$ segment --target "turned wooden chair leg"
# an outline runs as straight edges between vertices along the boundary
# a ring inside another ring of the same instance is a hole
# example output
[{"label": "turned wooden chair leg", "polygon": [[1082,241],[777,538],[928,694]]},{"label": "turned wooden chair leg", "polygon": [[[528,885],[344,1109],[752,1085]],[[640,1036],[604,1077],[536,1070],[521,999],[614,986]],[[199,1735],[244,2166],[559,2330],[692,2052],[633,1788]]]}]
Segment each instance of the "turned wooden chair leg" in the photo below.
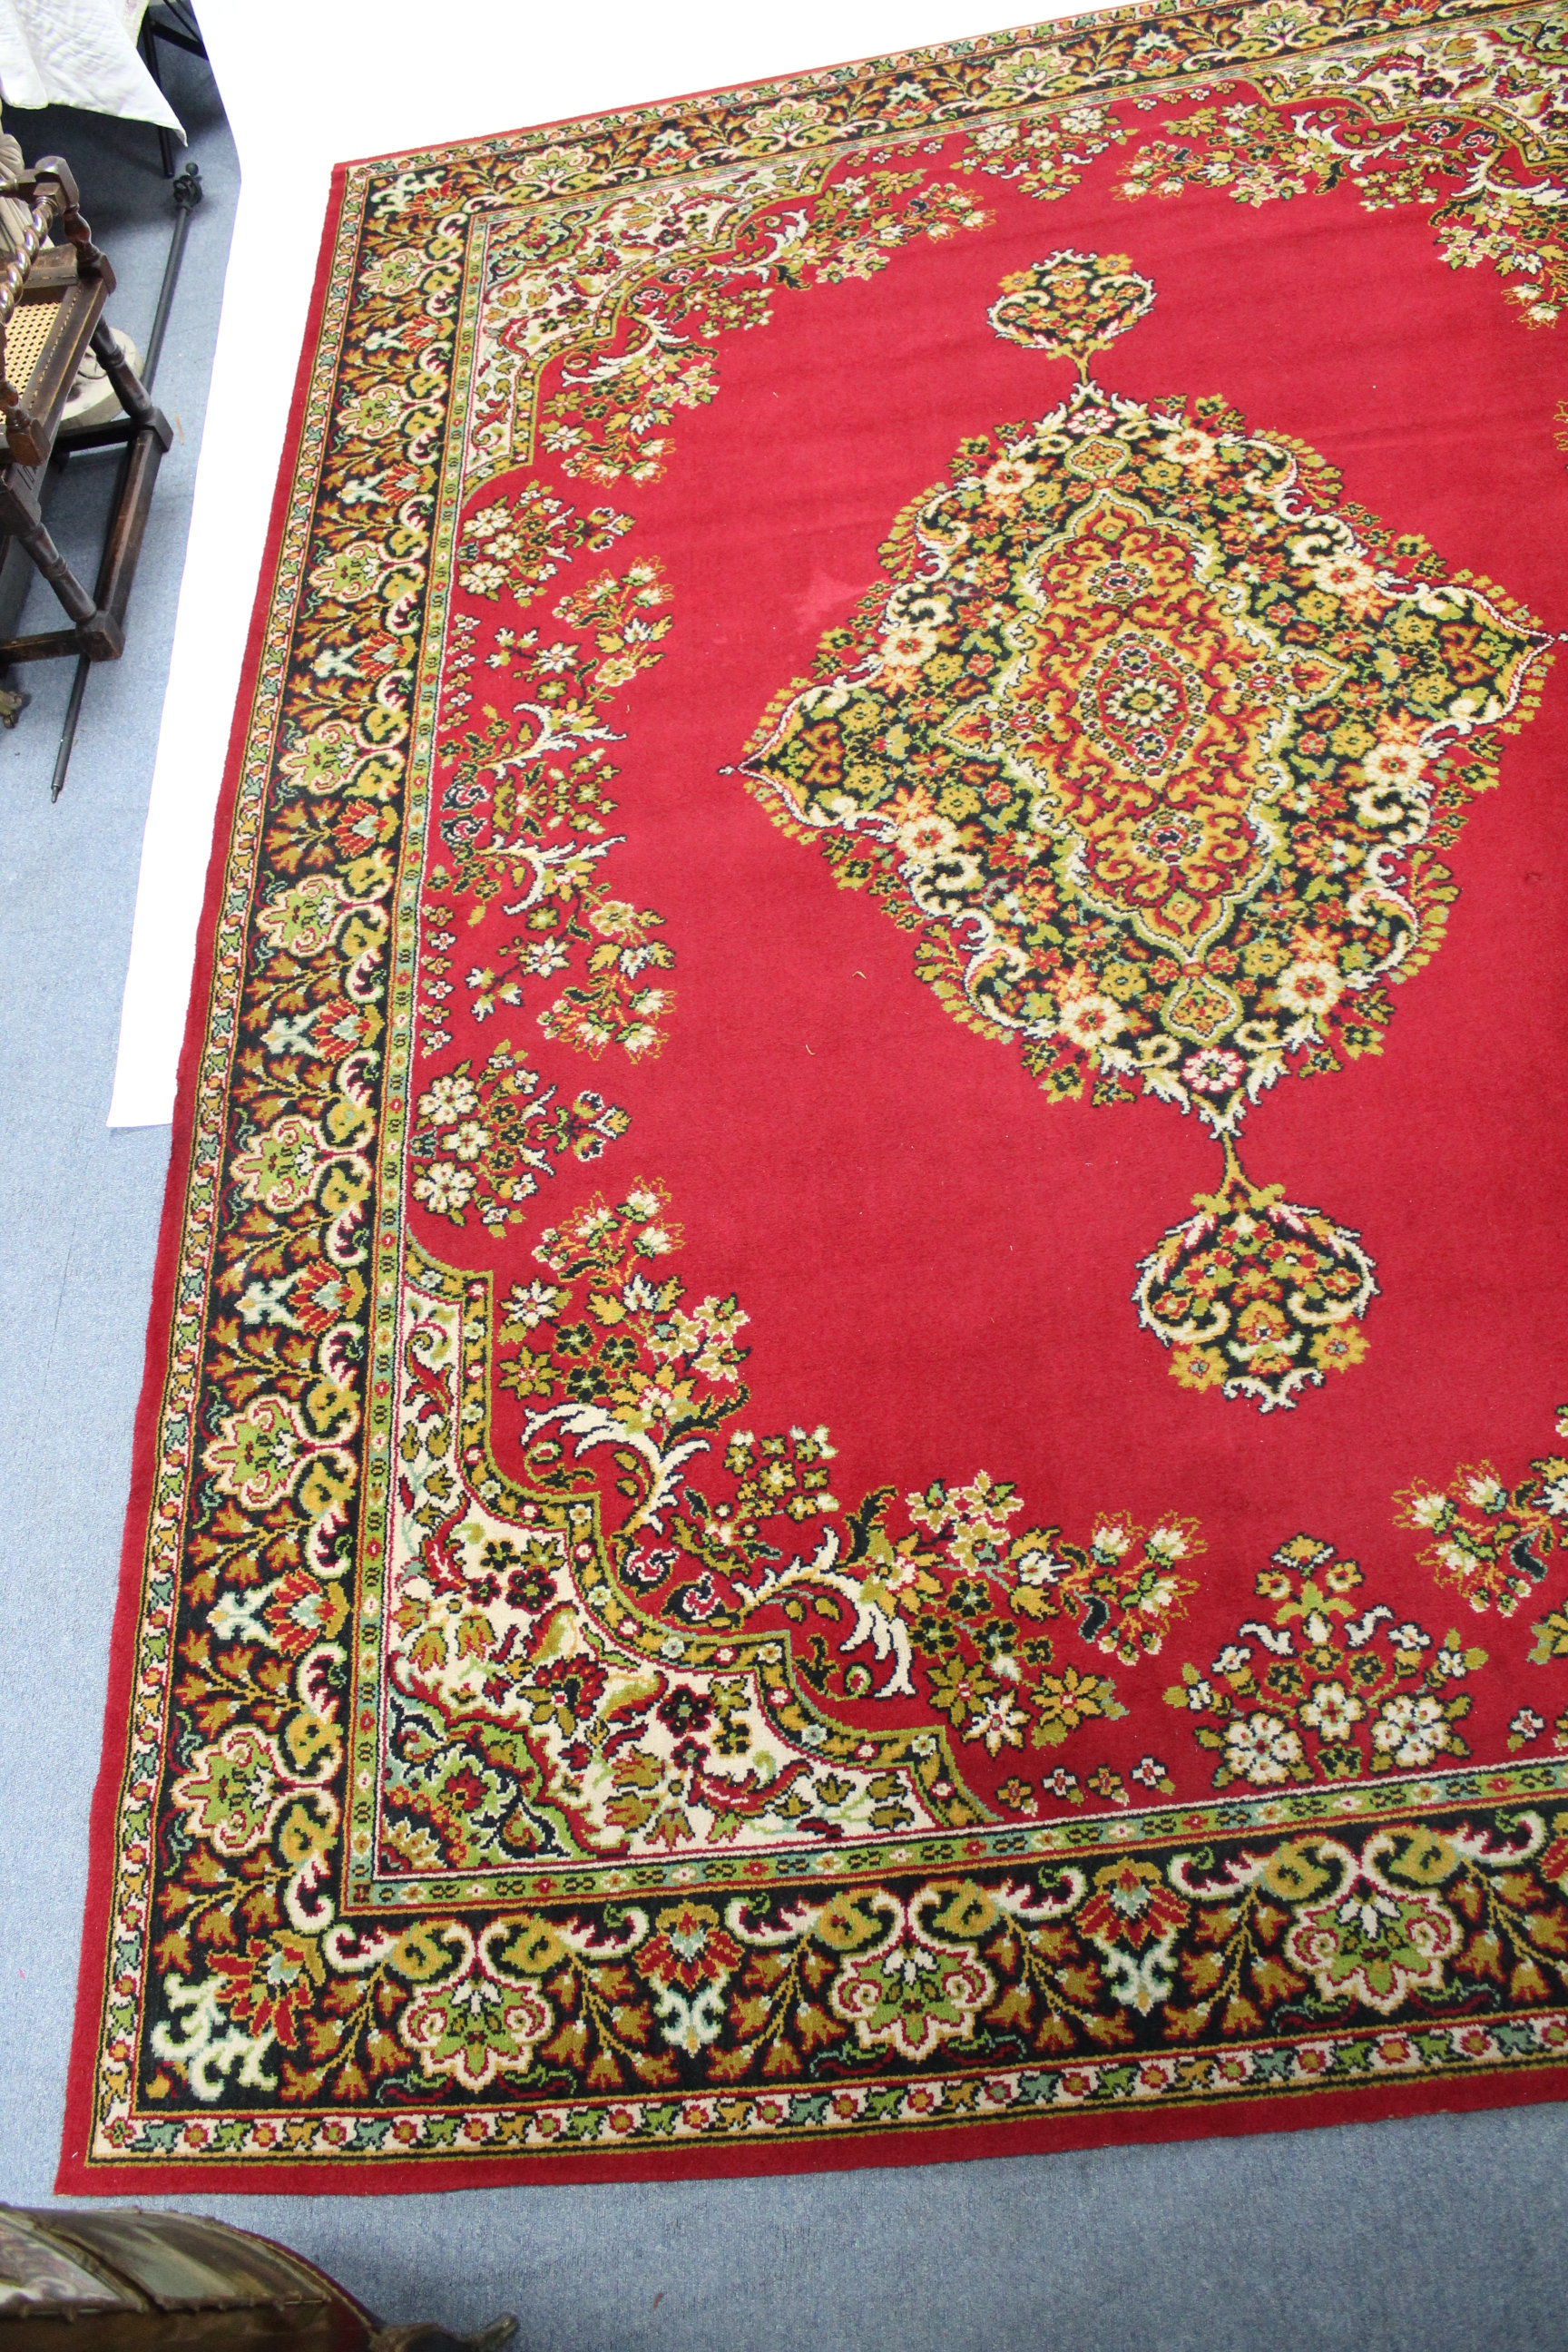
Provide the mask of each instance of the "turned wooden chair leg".
[{"label": "turned wooden chair leg", "polygon": [[91,335],[91,347],[123,408],[138,426],[153,428],[165,451],[172,441],[172,431],[126,359],[104,320],[100,318]]},{"label": "turned wooden chair leg", "polygon": [[99,604],[86,590],[57,546],[44,524],[36,502],[15,479],[0,485],[0,526],[16,539],[76,625],[76,646],[92,660],[116,659],[123,649],[123,627],[121,618]]},{"label": "turned wooden chair leg", "polygon": [[26,550],[37,570],[48,582],[67,613],[79,625],[90,622],[97,609],[93,601],[61,554],[40,519],[37,523],[19,522],[15,528],[15,536]]}]

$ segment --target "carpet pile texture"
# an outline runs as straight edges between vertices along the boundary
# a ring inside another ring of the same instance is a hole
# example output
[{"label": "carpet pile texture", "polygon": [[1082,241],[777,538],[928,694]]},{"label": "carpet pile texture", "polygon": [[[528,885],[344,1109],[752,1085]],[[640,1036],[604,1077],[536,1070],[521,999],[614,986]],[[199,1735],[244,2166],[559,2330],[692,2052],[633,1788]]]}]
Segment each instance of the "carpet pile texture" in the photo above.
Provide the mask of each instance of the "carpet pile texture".
[{"label": "carpet pile texture", "polygon": [[1561,548],[1568,540],[1561,310],[1568,297],[1568,24],[1562,9],[1275,0],[1127,9],[752,89],[346,167],[338,173],[214,854],[154,1297],[94,1850],[62,2189],[372,2189],[815,2168],[1355,2119],[1568,2094],[1568,1469],[1563,1310],[1565,968]]}]

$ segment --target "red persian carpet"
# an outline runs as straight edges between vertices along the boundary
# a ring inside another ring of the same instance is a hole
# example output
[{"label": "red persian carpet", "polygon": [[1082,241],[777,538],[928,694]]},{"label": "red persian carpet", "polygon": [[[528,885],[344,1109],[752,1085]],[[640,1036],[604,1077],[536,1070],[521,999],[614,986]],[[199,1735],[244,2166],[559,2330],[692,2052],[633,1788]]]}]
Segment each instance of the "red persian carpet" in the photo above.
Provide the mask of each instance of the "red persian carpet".
[{"label": "red persian carpet", "polygon": [[1563,548],[1568,544],[1568,18],[1563,7],[1268,0],[1130,8],[742,90],[345,167],[337,176],[215,851],[182,1082],[112,1666],[62,2188],[379,2189],[853,2166],[1369,2118],[1568,2093],[1567,1108]]}]

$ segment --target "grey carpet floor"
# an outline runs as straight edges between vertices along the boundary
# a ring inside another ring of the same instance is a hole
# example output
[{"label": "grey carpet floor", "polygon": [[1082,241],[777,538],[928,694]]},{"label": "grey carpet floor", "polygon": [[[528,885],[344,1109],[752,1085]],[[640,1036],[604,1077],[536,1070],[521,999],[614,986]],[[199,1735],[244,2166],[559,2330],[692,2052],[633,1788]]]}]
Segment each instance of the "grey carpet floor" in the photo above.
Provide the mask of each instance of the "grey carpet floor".
[{"label": "grey carpet floor", "polygon": [[[804,2345],[859,2352],[999,2352],[1060,2346],[1079,2352],[1465,2351],[1568,2346],[1568,2107],[1542,2108],[1182,2146],[752,2181],[454,2192],[444,2197],[181,2199],[307,2252],[390,2318],[437,2317],[456,2327],[516,2310],[529,2352],[776,2352]],[[237,177],[236,158],[209,77],[182,60],[168,74],[209,192],[195,226],[156,392],[180,431],[159,485],[123,662],[93,674],[66,795],[51,809],[47,789],[68,667],[34,673],[35,701],[0,746],[0,2200],[47,2203],[58,2154],[113,1596],[168,1132],[105,1129],[143,825]],[[149,130],[56,110],[8,117],[30,157],[58,151],[73,160],[121,283],[110,316],[145,339],[172,217]],[[110,478],[79,460],[53,509],[58,535],[89,569]],[[248,605],[252,583],[214,583]]]}]

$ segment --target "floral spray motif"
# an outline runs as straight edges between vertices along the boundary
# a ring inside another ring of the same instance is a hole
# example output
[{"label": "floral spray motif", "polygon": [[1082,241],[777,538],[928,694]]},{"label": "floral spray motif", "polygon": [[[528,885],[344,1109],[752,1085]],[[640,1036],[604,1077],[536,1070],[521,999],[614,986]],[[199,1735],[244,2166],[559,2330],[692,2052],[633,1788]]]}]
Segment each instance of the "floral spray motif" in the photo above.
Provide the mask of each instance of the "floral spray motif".
[{"label": "floral spray motif", "polygon": [[1236,1145],[1247,1110],[1287,1072],[1319,1075],[1380,1048],[1391,995],[1438,947],[1456,886],[1431,853],[1455,839],[1470,795],[1495,783],[1500,740],[1533,710],[1550,640],[1512,601],[1347,505],[1328,462],[1285,436],[1258,436],[1220,400],[1133,402],[1094,383],[1089,362],[1152,308],[1156,289],[1126,258],[1064,251],[1007,278],[988,317],[997,335],[1076,366],[1078,383],[1046,417],[962,442],[946,484],[922,494],[894,523],[880,578],[819,649],[816,682],[791,684],[764,715],[740,771],[784,829],[820,845],[846,887],[868,887],[917,941],[916,968],[956,1018],[991,1038],[1013,1039],[1050,1097],[1112,1103],[1144,1094],[1197,1113],[1223,1146],[1222,1180],[1140,1265],[1133,1299],[1183,1385],[1276,1407],[1362,1360],[1375,1272],[1357,1235],[1245,1172]]}]

